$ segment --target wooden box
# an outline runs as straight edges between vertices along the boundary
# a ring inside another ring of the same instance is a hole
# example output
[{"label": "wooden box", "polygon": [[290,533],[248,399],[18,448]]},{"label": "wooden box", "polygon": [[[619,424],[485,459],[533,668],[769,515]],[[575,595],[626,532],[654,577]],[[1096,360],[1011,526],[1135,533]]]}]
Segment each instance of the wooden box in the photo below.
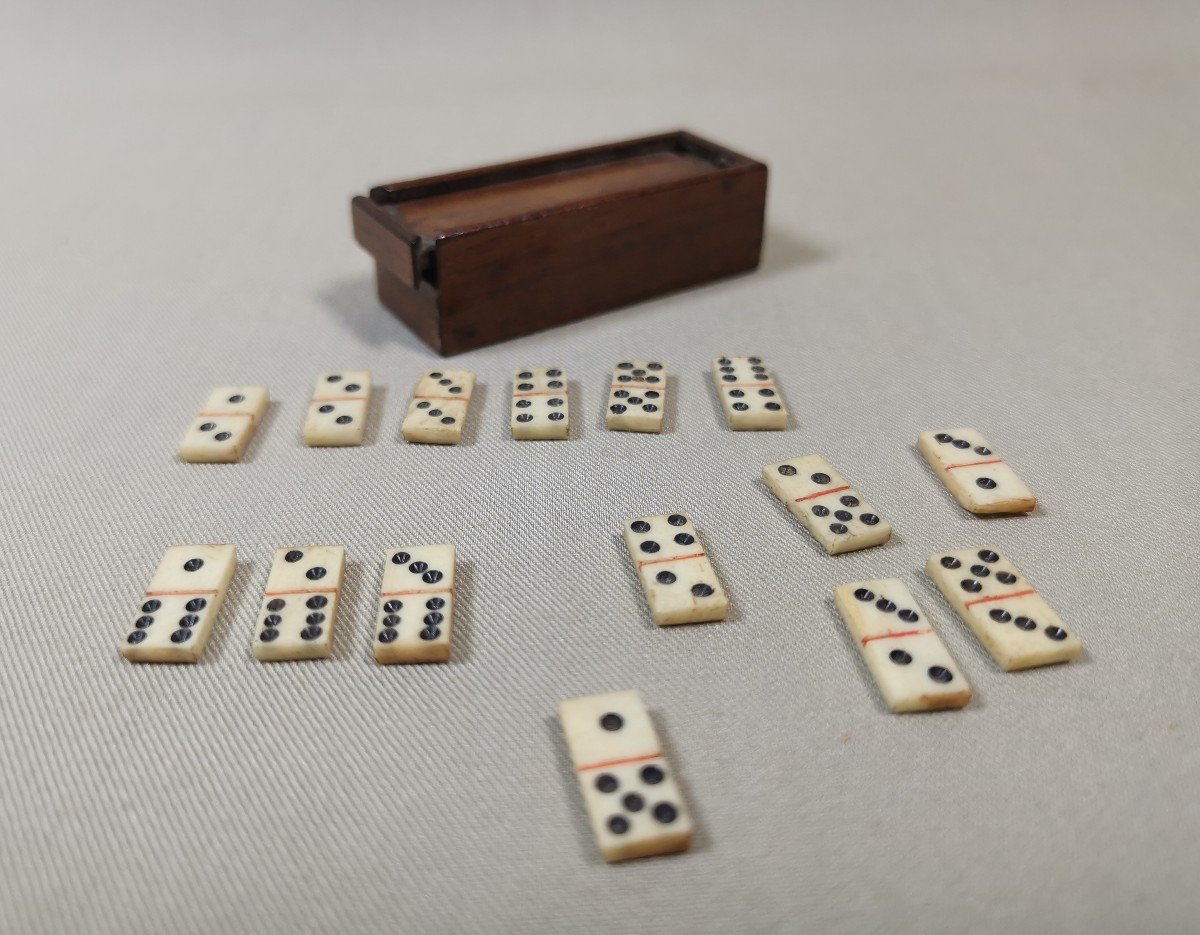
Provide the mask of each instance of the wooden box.
[{"label": "wooden box", "polygon": [[355,240],[375,258],[379,299],[433,349],[447,356],[528,333],[667,292],[755,268],[760,258],[767,178],[766,165],[691,134],[681,131],[461,172],[378,186],[351,201]]}]

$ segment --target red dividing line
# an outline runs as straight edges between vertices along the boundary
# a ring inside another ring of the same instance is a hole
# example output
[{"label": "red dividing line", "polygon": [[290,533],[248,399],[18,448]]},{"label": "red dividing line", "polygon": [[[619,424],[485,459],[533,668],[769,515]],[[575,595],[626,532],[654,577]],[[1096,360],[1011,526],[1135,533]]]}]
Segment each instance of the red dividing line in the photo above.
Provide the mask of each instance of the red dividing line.
[{"label": "red dividing line", "polygon": [[310,401],[314,403],[323,402],[355,401],[359,401],[368,399],[368,396],[347,396],[345,397],[315,397]]},{"label": "red dividing line", "polygon": [[755,388],[768,387],[772,387],[775,385],[773,381],[768,381],[764,382],[736,383],[723,383],[720,385],[724,388],[732,388],[751,387]]},{"label": "red dividing line", "polygon": [[843,491],[851,489],[849,484],[832,489],[819,491],[815,493],[798,498],[794,502],[803,502],[811,499],[818,498]]},{"label": "red dividing line", "polygon": [[611,385],[611,389],[632,389],[661,390],[664,388],[664,384],[623,383],[615,383]]},{"label": "red dividing line", "polygon": [[296,589],[265,592],[264,596],[271,597],[283,595],[308,594],[320,593],[333,594],[337,594],[339,589],[321,588],[314,588],[310,589]]},{"label": "red dividing line", "polygon": [[469,402],[470,397],[452,396],[414,396],[414,402],[422,400],[431,400],[454,401]]},{"label": "red dividing line", "polygon": [[145,596],[149,597],[172,596],[203,595],[205,594],[212,595],[219,593],[218,589],[212,589],[210,590],[182,590],[160,591],[149,591],[145,592]]},{"label": "red dividing line", "polygon": [[450,588],[432,588],[430,589],[424,589],[408,590],[388,592],[382,592],[380,597],[389,597],[437,593],[449,593]]},{"label": "red dividing line", "polygon": [[932,632],[932,628],[925,628],[906,631],[889,632],[875,636],[865,637],[861,639],[861,643],[865,646],[869,642],[880,639],[908,637]]},{"label": "red dividing line", "polygon": [[253,418],[255,413],[239,412],[199,412],[197,418],[203,417],[207,418],[216,417],[236,417]]},{"label": "red dividing line", "polygon": [[943,469],[947,471],[962,467],[975,466],[997,463],[1003,463],[1003,459],[996,458],[994,459],[949,465]]},{"label": "red dividing line", "polygon": [[662,756],[661,752],[656,752],[646,755],[602,762],[577,767],[577,772],[582,772],[602,768],[608,768],[660,758]]},{"label": "red dividing line", "polygon": [[659,563],[680,561],[702,557],[706,557],[704,551],[684,556],[664,558],[642,561],[637,564],[639,569],[645,566]]},{"label": "red dividing line", "polygon": [[1027,589],[1027,590],[1006,594],[997,595],[981,598],[966,602],[965,607],[968,608],[976,604],[998,601],[999,600],[1013,599],[1037,593],[1034,589]]},{"label": "red dividing line", "polygon": [[542,396],[565,395],[565,391],[551,390],[546,391],[514,392],[513,397]]}]

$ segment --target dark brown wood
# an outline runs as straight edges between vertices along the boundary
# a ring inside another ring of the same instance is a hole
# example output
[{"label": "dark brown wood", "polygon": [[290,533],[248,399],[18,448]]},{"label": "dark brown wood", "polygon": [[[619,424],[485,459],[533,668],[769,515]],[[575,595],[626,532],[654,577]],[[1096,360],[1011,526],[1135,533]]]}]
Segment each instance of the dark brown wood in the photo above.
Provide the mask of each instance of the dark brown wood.
[{"label": "dark brown wood", "polygon": [[671,133],[440,176],[379,186],[351,202],[355,238],[376,260],[379,299],[434,349],[449,355],[571,321],[649,297],[755,268],[760,257],[767,178],[766,165],[680,130]]},{"label": "dark brown wood", "polygon": [[356,240],[370,253],[376,257],[377,267],[380,271],[387,271],[410,288],[415,288],[419,281],[418,263],[421,237],[390,216],[374,213],[370,214],[355,212],[354,225]]}]

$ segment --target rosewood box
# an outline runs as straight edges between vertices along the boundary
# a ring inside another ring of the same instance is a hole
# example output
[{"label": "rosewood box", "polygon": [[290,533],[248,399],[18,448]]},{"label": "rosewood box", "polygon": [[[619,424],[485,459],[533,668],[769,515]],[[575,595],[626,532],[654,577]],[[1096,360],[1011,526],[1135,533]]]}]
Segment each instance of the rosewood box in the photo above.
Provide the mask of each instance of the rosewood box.
[{"label": "rosewood box", "polygon": [[687,132],[675,132],[444,175],[377,186],[351,202],[355,240],[375,258],[378,298],[425,342],[443,355],[452,355],[671,291],[755,268],[760,258],[768,168],[762,163]]}]

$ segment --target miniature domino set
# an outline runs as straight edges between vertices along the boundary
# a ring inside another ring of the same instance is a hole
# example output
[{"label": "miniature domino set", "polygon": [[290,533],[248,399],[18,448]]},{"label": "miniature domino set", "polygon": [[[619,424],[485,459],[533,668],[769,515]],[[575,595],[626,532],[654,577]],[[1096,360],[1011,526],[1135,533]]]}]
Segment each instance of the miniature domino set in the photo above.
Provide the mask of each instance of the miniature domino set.
[{"label": "miniature domino set", "polygon": [[1071,661],[1083,651],[1080,641],[1065,629],[1057,615],[1011,562],[991,547],[932,555],[926,565],[927,573],[959,616],[972,630],[997,663],[1006,671]]},{"label": "miniature domino set", "polygon": [[596,841],[604,859],[610,862],[686,850],[691,843],[692,825],[672,771],[661,751],[661,746],[639,691],[629,690],[565,700],[559,705],[559,717]]},{"label": "miniature domino set", "polygon": [[405,441],[445,445],[455,445],[459,443],[475,382],[475,374],[469,371],[434,370],[423,374],[415,387],[409,409],[402,424],[402,432]]},{"label": "miniature domino set", "polygon": [[970,700],[971,691],[963,675],[936,633],[924,621],[915,599],[903,582],[896,578],[848,583],[835,590],[835,604],[885,700],[894,713],[964,707]]},{"label": "miniature domino set", "polygon": [[830,555],[862,549],[888,542],[892,533],[891,526],[879,517],[872,506],[820,455],[810,455],[763,468],[762,475],[768,487],[806,527]]},{"label": "miniature domino set", "polygon": [[384,664],[449,661],[450,657],[456,551],[454,545],[403,546],[389,551],[384,563],[374,649],[375,662]]},{"label": "miniature domino set", "polygon": [[303,429],[303,436],[306,444],[313,447],[355,446],[362,444],[371,389],[371,375],[369,371],[341,371],[324,373],[319,376]]},{"label": "miniature domino set", "polygon": [[170,546],[161,560],[145,592],[132,628],[124,638],[121,648],[124,657],[135,662],[196,662],[206,646],[235,569],[236,551],[233,545]]},{"label": "miniature domino set", "polygon": [[729,427],[735,430],[781,430],[787,427],[788,414],[766,365],[757,357],[722,357],[713,359],[713,375]]},{"label": "miniature domino set", "polygon": [[1008,465],[997,455],[978,431],[968,427],[947,432],[924,432],[918,440],[918,449],[962,507],[978,515],[1027,512],[1035,509],[1037,501],[1032,492]]},{"label": "miniature domino set", "polygon": [[659,626],[724,620],[728,613],[728,601],[714,570],[688,518],[682,514],[641,517],[626,524],[624,535],[627,548],[637,568],[640,580],[654,619]]},{"label": "miniature domino set", "polygon": [[208,397],[180,444],[180,456],[185,461],[202,463],[235,462],[240,460],[266,410],[268,399],[267,388],[259,386],[223,386],[215,389]]},{"label": "miniature domino set", "polygon": [[510,430],[514,439],[542,439],[561,440],[569,437],[569,385],[564,371],[560,367],[548,368],[523,368],[515,373],[513,380],[513,398]]},{"label": "miniature domino set", "polygon": [[[693,826],[639,692],[621,691],[562,701],[560,720],[597,846],[607,862],[687,850]],[[906,584],[896,577],[848,582],[835,589],[834,604],[886,706],[894,713],[959,709],[971,703],[972,687]],[[974,547],[932,554],[925,567],[926,574],[1002,670],[1010,671],[1067,662],[1081,655],[1082,645],[1006,555],[991,547]],[[204,651],[236,568],[234,545],[181,545],[167,548],[120,646],[130,662],[197,663]],[[450,662],[457,554],[453,544],[393,547],[386,552],[370,642],[378,665]],[[281,547],[270,569],[250,649],[260,662],[315,660],[330,657],[346,558],[343,545]],[[625,519],[623,537],[652,619],[659,627],[726,621],[731,604],[690,517],[679,512]],[[763,482],[827,554],[833,555],[885,545],[893,528],[851,482],[820,454],[807,454],[762,467]],[[1030,512],[1038,502],[1030,489],[976,429],[922,432],[916,447],[961,508],[978,515]],[[267,410],[268,390],[260,386],[221,386],[210,393],[179,446],[182,461],[237,462]],[[712,360],[713,383],[729,430],[774,431],[786,429],[790,417],[776,380],[760,357],[719,356]],[[319,374],[300,434],[310,448],[362,445],[373,383],[370,371],[344,370]],[[419,377],[401,427],[405,442],[452,446],[460,443],[476,381],[473,371],[429,369]],[[513,440],[567,440],[570,436],[570,384],[563,367],[528,367],[513,371],[509,429]],[[663,432],[669,377],[663,361],[630,359],[615,366],[605,400],[605,425],[611,431],[658,434]]]},{"label": "miniature domino set", "polygon": [[[267,388],[224,386],[213,390],[179,446],[180,459],[190,462],[239,462],[268,406]],[[302,438],[308,447],[349,447],[363,444],[372,387],[372,374],[365,370],[340,370],[319,374],[302,429]],[[420,375],[400,430],[407,443],[454,446],[460,444],[476,380],[475,372],[436,368]],[[785,430],[789,416],[777,386],[760,357],[721,357],[713,359],[713,375],[731,430]],[[513,373],[510,436],[515,440],[566,440],[570,437],[569,382],[562,367],[523,367]],[[605,414],[606,426],[611,431],[658,434],[663,431],[667,401],[667,369],[660,360],[631,360],[618,363],[613,372]]]},{"label": "miniature domino set", "polygon": [[278,549],[268,580],[262,607],[261,628],[251,648],[259,661],[275,661],[326,658],[330,653],[345,562],[345,549],[341,546],[303,546]]},{"label": "miniature domino set", "polygon": [[606,422],[608,429],[617,431],[661,433],[663,427],[667,397],[667,373],[664,365],[657,361],[636,360],[618,363],[613,372]]}]

